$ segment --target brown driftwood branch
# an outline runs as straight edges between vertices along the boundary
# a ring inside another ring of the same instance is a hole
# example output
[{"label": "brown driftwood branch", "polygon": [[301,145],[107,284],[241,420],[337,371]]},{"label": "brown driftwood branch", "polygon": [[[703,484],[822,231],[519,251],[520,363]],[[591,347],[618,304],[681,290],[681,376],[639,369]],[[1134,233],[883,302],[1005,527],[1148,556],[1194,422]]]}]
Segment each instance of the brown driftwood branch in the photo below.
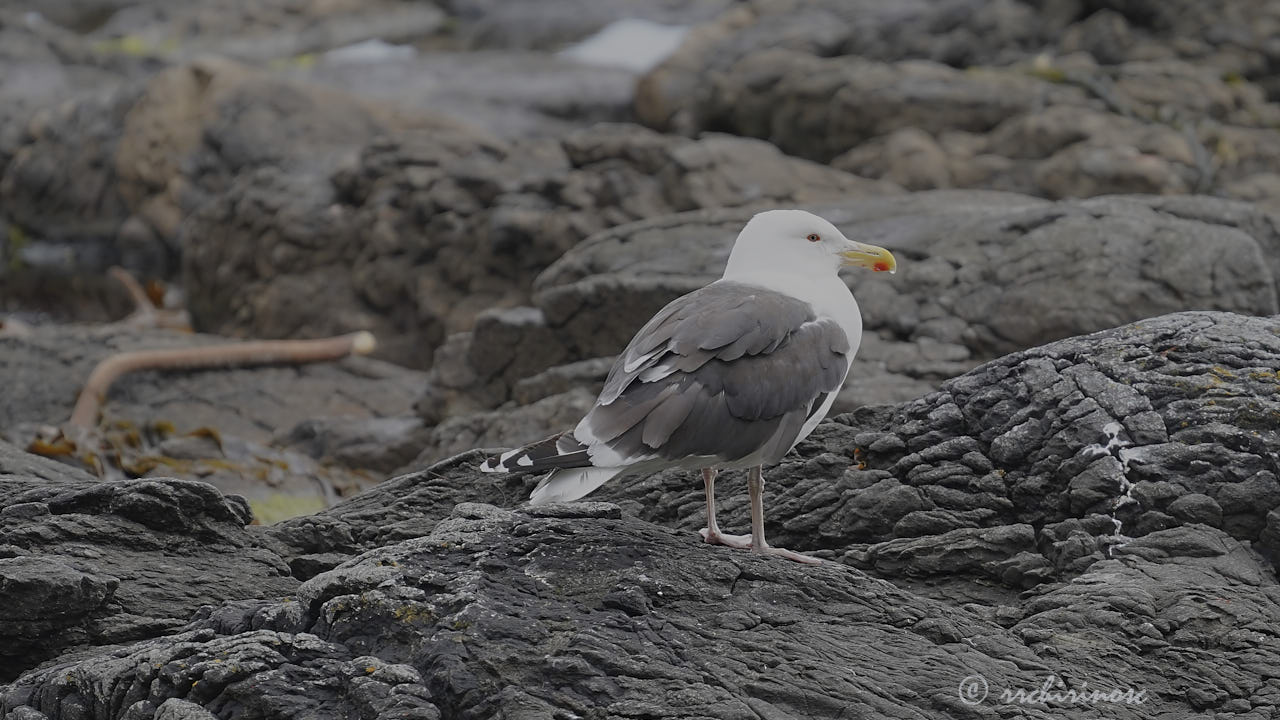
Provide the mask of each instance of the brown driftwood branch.
[{"label": "brown driftwood branch", "polygon": [[128,326],[148,328],[153,327],[191,331],[189,316],[185,310],[169,309],[158,305],[130,272],[119,266],[114,266],[108,269],[108,274],[123,286],[134,305],[134,311],[120,323]]},{"label": "brown driftwood branch", "polygon": [[189,369],[283,363],[298,364],[339,359],[354,354],[364,355],[372,352],[376,344],[374,336],[370,332],[362,331],[342,336],[311,340],[252,341],[221,345],[135,351],[122,353],[106,358],[95,367],[80,394],[69,421],[71,427],[90,428],[96,424],[99,411],[112,383],[124,374],[141,370],[168,369]]},{"label": "brown driftwood branch", "polygon": [[156,307],[141,285],[131,273],[119,266],[109,268],[108,273],[124,287],[135,307],[134,313],[149,313],[155,311]]}]

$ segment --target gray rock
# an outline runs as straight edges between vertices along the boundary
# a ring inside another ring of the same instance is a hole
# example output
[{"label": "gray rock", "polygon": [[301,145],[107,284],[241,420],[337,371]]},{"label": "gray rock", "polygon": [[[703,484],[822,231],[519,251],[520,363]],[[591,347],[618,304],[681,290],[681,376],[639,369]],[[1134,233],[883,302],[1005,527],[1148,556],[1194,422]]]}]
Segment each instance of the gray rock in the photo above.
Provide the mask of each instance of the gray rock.
[{"label": "gray rock", "polygon": [[518,405],[526,405],[545,397],[566,392],[574,388],[582,388],[593,394],[598,394],[615,360],[610,357],[589,359],[561,365],[519,380],[512,389],[512,398]]},{"label": "gray rock", "polygon": [[[367,717],[399,717],[417,720],[437,720],[440,716],[415,669],[366,655],[356,656],[343,644],[325,641],[313,634],[256,630],[220,636],[206,629],[178,633],[165,640],[140,642],[79,665],[63,666],[58,691],[40,698],[27,694],[44,692],[35,673],[18,682],[0,703],[1,708],[29,703],[51,718],[70,717],[94,707],[95,717],[145,717],[192,720],[220,717],[270,717],[314,713]],[[99,691],[89,687],[102,681]]]},{"label": "gray rock", "polygon": [[1199,523],[1215,527],[1222,527],[1223,513],[1221,506],[1211,497],[1197,493],[1191,493],[1177,498],[1167,505],[1166,510],[1181,522],[1189,524]]},{"label": "gray rock", "polygon": [[[0,200],[24,234],[23,247],[14,251],[3,272],[16,277],[14,293],[30,306],[78,319],[100,320],[123,315],[123,293],[101,277],[103,269],[121,263],[145,278],[172,279],[180,267],[183,247],[178,231],[186,215],[211,195],[223,192],[240,173],[251,174],[265,166],[281,174],[317,172],[377,134],[406,121],[419,126],[433,123],[419,115],[408,120],[363,104],[347,96],[290,83],[219,58],[209,57],[192,64],[167,68],[148,78],[134,72],[127,82],[100,83],[93,93],[80,93],[58,103],[40,102],[21,121],[23,130],[0,157]],[[298,231],[324,229],[325,223],[298,216],[294,222],[311,221]],[[291,175],[290,191],[300,191],[304,185]],[[105,309],[94,306],[105,296],[111,300]]]},{"label": "gray rock", "polygon": [[128,207],[120,191],[114,160],[125,116],[140,89],[130,84],[112,92],[110,84],[103,91],[54,108],[32,109],[21,132],[0,169],[0,203],[11,226],[4,241],[6,263],[0,270],[5,300],[18,306],[71,317],[100,321],[124,316],[126,307],[123,292],[103,276],[105,269],[122,261],[121,254],[113,241],[117,230],[128,216]]},{"label": "gray rock", "polygon": [[[1105,13],[1111,17],[1106,22],[1115,23],[1114,14],[1118,13],[1129,26],[1129,34],[1135,36],[1135,41],[1126,46],[1112,45],[1109,51],[1132,59],[1172,57],[1184,58],[1227,74],[1258,78],[1273,96],[1275,80],[1267,68],[1280,49],[1269,43],[1273,30],[1280,21],[1280,10],[1267,4],[1260,5],[1243,0],[1231,0],[1211,9],[1194,2],[1152,2],[1148,0],[1119,0],[1115,1],[1090,2],[1088,6],[1101,9],[1095,16]],[[1099,23],[1096,17],[1089,17],[1082,23],[1096,28]]]},{"label": "gray rock", "polygon": [[307,419],[274,437],[273,445],[294,449],[325,463],[338,463],[349,467],[386,472],[402,465],[414,457],[429,435],[420,418],[414,415],[367,418],[348,416]]},{"label": "gray rock", "polygon": [[337,333],[356,327],[372,328],[382,339],[379,356],[419,368],[431,364],[431,351],[453,332],[469,330],[478,314],[490,308],[527,304],[532,277],[589,233],[633,219],[705,206],[751,206],[785,204],[895,191],[893,187],[785,156],[764,142],[715,136],[696,141],[663,136],[635,126],[603,125],[555,141],[485,142],[467,134],[438,131],[395,134],[368,143],[354,163],[337,171],[330,180],[268,171],[244,174],[220,198],[203,206],[185,226],[185,275],[196,325],[219,333],[270,336]]},{"label": "gray rock", "polygon": [[0,623],[0,676],[8,679],[64,651],[77,647],[123,643],[164,634],[184,625],[202,604],[288,593],[296,586],[283,559],[267,550],[243,528],[252,519],[244,498],[224,497],[209,484],[171,479],[154,479],[100,483],[81,472],[26,453],[0,441],[0,588],[6,600]]},{"label": "gray rock", "polygon": [[[590,502],[511,511],[492,506],[519,504],[537,478],[476,474],[482,452],[471,452],[385,483],[328,511],[257,530],[239,542],[309,578],[295,590],[263,587],[277,565],[239,566],[244,580],[257,579],[258,593],[200,610],[167,638],[144,631],[108,647],[83,647],[0,688],[0,710],[22,717],[115,716],[183,711],[233,717],[302,712],[306,708],[426,717],[568,710],[585,718],[592,708],[680,717],[751,717],[773,712],[822,718],[863,712],[902,718],[935,712],[974,717],[1010,704],[1017,690],[1141,692],[1143,712],[1172,716],[1210,709],[1259,718],[1276,706],[1276,688],[1264,669],[1277,663],[1275,567],[1249,549],[1250,542],[1275,557],[1276,488],[1267,468],[1280,447],[1275,428],[1274,368],[1280,365],[1280,339],[1273,320],[1220,313],[1180,313],[1014,353],[946,383],[940,391],[895,407],[866,408],[824,424],[781,465],[766,472],[770,540],[866,567],[876,578],[835,562],[812,568],[700,543],[694,531],[702,522],[701,486],[688,472],[669,472],[603,487]],[[4,490],[10,517],[44,523],[93,497],[116,498],[110,512],[153,529],[175,518],[133,498],[142,488],[103,491],[41,459],[17,454],[4,467],[24,489],[35,475],[53,476],[58,493]],[[1072,496],[1073,481],[1102,462],[1112,474],[1114,494],[1085,504]],[[720,500],[726,526],[746,523],[746,502],[729,473]],[[956,692],[963,677],[982,675],[990,694],[974,707]],[[1126,717],[1133,705],[1055,706],[1055,716],[1092,717],[1100,708]],[[1210,497],[1224,512],[1224,529],[1202,526],[1186,509],[1207,506]],[[132,587],[121,566],[101,563],[79,571],[120,578],[116,599]],[[198,519],[173,526],[207,540],[224,526]],[[134,543],[134,557],[171,548]],[[181,499],[193,484],[163,483]],[[221,553],[242,564],[249,551]]]},{"label": "gray rock", "polygon": [[[1277,699],[1243,659],[1274,647],[1271,630],[1254,625],[1242,618],[1269,616],[1275,604],[1267,598],[1275,589],[1273,569],[1262,565],[1248,547],[1214,530],[1200,526],[1186,526],[1151,534],[1115,551],[1116,558],[1098,562],[1075,582],[1054,587],[1028,600],[1010,631],[1024,639],[1033,651],[1053,656],[1067,669],[1100,657],[1114,658],[1107,670],[1115,685],[1145,687],[1136,681],[1150,665],[1173,662],[1194,645],[1214,665],[1167,690],[1166,698],[1187,708],[1186,713],[1229,707],[1242,714],[1270,712]],[[1244,700],[1232,688],[1238,683],[1260,688],[1260,693]]]},{"label": "gray rock", "polygon": [[[1145,711],[1170,714],[1226,705],[1265,712],[1273,690],[1257,668],[1277,659],[1273,632],[1260,628],[1259,618],[1274,618],[1273,578],[1240,543],[1215,531],[1184,527],[1138,540],[1119,558],[1097,563],[1082,582],[1057,585],[1015,607],[956,606],[921,597],[837,564],[812,569],[703,545],[595,504],[553,506],[535,515],[464,503],[427,536],[381,547],[303,584],[295,602],[241,603],[195,620],[183,633],[31,672],[0,694],[0,708],[26,707],[61,719],[88,705],[114,717],[130,703],[194,711],[193,704],[227,717],[299,711],[323,701],[326,712],[394,712],[406,717],[489,716],[515,712],[551,716],[557,707],[585,717],[592,707],[676,717],[748,718],[770,713],[826,718],[857,712],[905,718],[939,710],[969,717],[975,698],[983,708],[1013,702],[1002,694],[1042,689],[1134,693]],[[1058,717],[1089,717],[1095,709],[1049,700]],[[981,677],[989,695],[959,696],[962,678]],[[1195,603],[1197,598],[1226,596],[1243,615]],[[1168,674],[1171,664],[1197,677],[1186,685]],[[1104,706],[1128,713],[1135,701]],[[568,640],[557,635],[567,622],[575,629]],[[1190,653],[1198,646],[1215,648],[1213,656]]]},{"label": "gray rock", "polygon": [[[943,65],[920,61],[885,63],[854,57],[821,58],[805,53],[779,49],[750,54],[716,77],[701,106],[685,113],[698,113],[744,136],[768,138],[787,152],[823,162],[863,142],[908,126],[933,134],[948,130],[980,133],[990,131],[1003,121],[1030,112],[1045,104],[1082,104],[1085,96],[1079,89],[1048,83],[1012,69],[991,69],[984,72],[966,72]],[[637,95],[637,116],[648,124],[666,108],[653,101],[647,87],[657,80],[651,74]],[[768,89],[764,92],[750,92],[755,87]],[[679,108],[679,101],[665,100]]]}]

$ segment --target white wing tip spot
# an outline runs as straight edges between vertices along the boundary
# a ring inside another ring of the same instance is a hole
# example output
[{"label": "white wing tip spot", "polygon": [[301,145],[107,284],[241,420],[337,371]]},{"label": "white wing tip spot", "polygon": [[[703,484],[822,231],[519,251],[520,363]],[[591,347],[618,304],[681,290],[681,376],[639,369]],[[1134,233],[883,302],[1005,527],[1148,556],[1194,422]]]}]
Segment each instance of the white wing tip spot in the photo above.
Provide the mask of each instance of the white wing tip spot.
[{"label": "white wing tip spot", "polygon": [[521,457],[517,459],[516,464],[524,467],[528,467],[533,465],[532,459],[526,455]]}]

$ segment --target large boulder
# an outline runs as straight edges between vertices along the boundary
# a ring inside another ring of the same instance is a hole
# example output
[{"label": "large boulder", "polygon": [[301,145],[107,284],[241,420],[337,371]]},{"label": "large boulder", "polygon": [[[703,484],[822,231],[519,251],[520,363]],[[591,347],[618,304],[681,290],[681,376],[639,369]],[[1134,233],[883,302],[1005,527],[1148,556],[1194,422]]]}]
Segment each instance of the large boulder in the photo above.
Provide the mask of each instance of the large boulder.
[{"label": "large boulder", "polygon": [[0,587],[6,600],[0,618],[0,678],[9,679],[62,652],[78,647],[131,642],[168,633],[184,625],[202,604],[291,593],[297,586],[285,562],[244,529],[253,518],[243,498],[225,497],[206,483],[166,479],[101,483],[81,472],[22,451],[0,440]]},{"label": "large boulder", "polygon": [[[829,549],[844,561],[918,584],[921,591],[958,597],[990,597],[1082,571],[1136,538],[1174,527],[1209,525],[1276,558],[1275,529],[1280,492],[1274,461],[1280,451],[1275,370],[1280,352],[1276,318],[1252,318],[1226,313],[1178,313],[1006,355],[942,385],[939,391],[895,408],[867,408],[823,426],[774,472],[779,487],[769,505],[781,518],[769,535],[782,545]],[[701,526],[701,486],[687,473],[671,471],[643,481],[607,486],[596,494],[657,521],[674,522],[691,531]],[[957,557],[974,566],[975,577],[958,583],[952,574]],[[725,510],[745,520],[745,504],[740,496]]]},{"label": "large boulder", "polygon": [[[146,716],[206,710],[223,717],[251,717],[317,707],[364,717],[547,716],[566,708],[584,718],[595,708],[616,716],[747,718],[769,713],[833,719],[855,712],[902,719],[940,712],[961,717],[985,717],[987,708],[1015,705],[1030,692],[1053,690],[1039,701],[1062,717],[1090,717],[1096,706],[1177,714],[1219,707],[1264,713],[1273,706],[1274,683],[1261,668],[1276,660],[1274,574],[1237,541],[1209,528],[1178,528],[1139,539],[1074,583],[1062,584],[1015,607],[952,606],[835,564],[812,568],[695,543],[620,513],[616,505],[586,502],[527,514],[465,503],[423,537],[386,545],[302,584],[295,599],[240,602],[202,611],[182,632],[66,661],[27,674],[0,693],[0,708],[35,718]],[[1204,605],[1203,597],[1230,596],[1231,608]],[[1083,707],[1072,699],[1082,692],[1095,699]]]}]

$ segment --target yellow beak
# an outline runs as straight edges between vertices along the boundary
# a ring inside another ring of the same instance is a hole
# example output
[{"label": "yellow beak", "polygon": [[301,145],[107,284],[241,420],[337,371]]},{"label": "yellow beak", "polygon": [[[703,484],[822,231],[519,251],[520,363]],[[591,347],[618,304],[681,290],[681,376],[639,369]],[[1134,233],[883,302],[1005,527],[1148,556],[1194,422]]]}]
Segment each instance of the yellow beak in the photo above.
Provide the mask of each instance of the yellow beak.
[{"label": "yellow beak", "polygon": [[897,263],[892,253],[884,248],[867,244],[854,242],[855,249],[838,253],[844,259],[843,266],[854,266],[867,268],[877,272],[896,272]]}]

